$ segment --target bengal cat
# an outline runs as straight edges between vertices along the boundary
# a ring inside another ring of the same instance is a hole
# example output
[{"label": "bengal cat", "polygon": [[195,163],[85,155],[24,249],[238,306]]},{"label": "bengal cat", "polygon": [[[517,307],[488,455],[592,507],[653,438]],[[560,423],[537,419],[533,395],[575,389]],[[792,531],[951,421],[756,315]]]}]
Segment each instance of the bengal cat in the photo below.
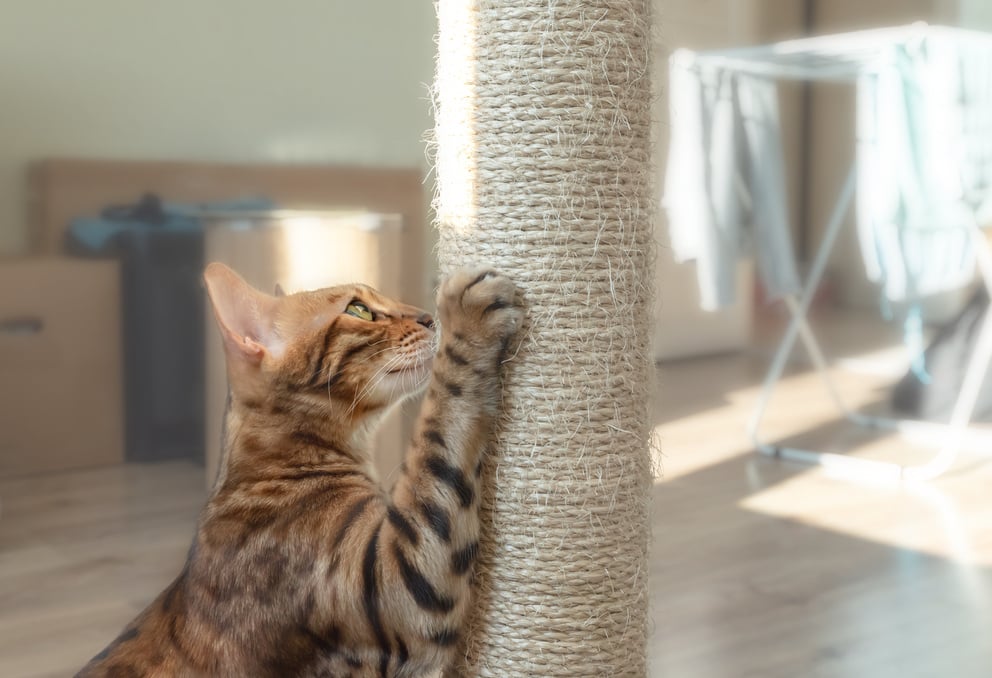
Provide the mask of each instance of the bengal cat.
[{"label": "bengal cat", "polygon": [[[391,300],[363,285],[342,286],[284,296],[261,294],[224,265],[210,264],[204,277],[225,346],[230,388],[224,460],[181,575],[76,676],[167,676],[254,677],[421,676],[448,665],[471,602],[471,574],[478,545],[478,480],[481,461],[497,411],[501,365],[523,315],[516,286],[495,271],[458,271],[439,290],[440,341],[431,315]],[[369,457],[369,434],[376,420],[394,403],[426,387],[427,391],[401,475],[389,494],[377,482]]]}]

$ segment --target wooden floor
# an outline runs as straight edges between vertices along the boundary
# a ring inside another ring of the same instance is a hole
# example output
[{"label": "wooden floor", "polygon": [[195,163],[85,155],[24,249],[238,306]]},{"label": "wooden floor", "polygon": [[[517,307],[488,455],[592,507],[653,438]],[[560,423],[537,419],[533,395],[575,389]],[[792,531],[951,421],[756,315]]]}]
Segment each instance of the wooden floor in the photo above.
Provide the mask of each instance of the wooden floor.
[{"label": "wooden floor", "polygon": [[[659,370],[661,386],[655,409],[662,475],[654,487],[651,676],[685,678],[942,678],[992,677],[992,484],[992,462],[970,455],[951,474],[919,489],[863,484],[754,456],[743,432],[768,355],[767,342],[759,341],[755,349],[741,354],[668,364]],[[0,678],[69,676],[174,576],[182,562],[204,494],[202,468],[174,462],[162,465],[134,465],[0,481]],[[891,437],[879,440],[853,436],[841,429],[814,376],[799,366],[784,381],[767,420],[770,438],[811,441],[873,457],[916,459],[922,454]],[[866,369],[886,362],[888,337],[845,317],[830,319],[825,328],[848,355],[869,353],[872,360],[848,360],[858,371],[836,368],[844,395],[861,406],[882,402],[889,377]]]}]

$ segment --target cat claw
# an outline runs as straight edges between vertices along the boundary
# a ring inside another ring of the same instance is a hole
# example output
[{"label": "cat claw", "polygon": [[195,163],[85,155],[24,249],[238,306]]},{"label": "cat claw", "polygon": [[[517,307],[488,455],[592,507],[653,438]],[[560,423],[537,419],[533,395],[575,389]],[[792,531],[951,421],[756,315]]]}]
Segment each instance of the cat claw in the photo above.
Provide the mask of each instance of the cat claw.
[{"label": "cat claw", "polygon": [[442,283],[438,296],[438,305],[442,326],[474,343],[503,347],[522,325],[524,314],[521,291],[508,277],[492,269],[463,269],[457,271]]}]

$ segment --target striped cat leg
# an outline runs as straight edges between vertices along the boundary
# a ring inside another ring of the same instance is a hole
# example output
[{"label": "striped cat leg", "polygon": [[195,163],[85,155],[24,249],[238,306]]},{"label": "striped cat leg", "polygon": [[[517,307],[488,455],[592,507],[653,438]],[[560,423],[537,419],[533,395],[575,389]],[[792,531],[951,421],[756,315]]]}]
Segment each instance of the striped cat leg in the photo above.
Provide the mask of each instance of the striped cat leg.
[{"label": "striped cat leg", "polygon": [[379,598],[376,607],[383,617],[392,619],[400,636],[395,641],[396,648],[423,647],[437,660],[448,656],[457,642],[470,601],[470,574],[478,547],[479,529],[479,489],[477,485],[482,453],[490,441],[500,395],[500,372],[509,342],[522,324],[523,312],[518,291],[509,279],[492,271],[458,272],[442,285],[438,300],[442,339],[402,478],[396,484],[383,523],[366,553],[366,601],[374,594]]}]

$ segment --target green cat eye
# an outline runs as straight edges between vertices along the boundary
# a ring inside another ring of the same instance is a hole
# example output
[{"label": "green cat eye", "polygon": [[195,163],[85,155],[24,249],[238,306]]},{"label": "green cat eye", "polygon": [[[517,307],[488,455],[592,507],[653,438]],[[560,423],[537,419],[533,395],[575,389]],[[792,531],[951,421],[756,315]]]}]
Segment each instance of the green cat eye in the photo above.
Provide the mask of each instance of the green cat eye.
[{"label": "green cat eye", "polygon": [[359,301],[354,301],[346,307],[345,313],[367,321],[372,321],[374,318],[373,314],[369,308],[363,303]]}]

